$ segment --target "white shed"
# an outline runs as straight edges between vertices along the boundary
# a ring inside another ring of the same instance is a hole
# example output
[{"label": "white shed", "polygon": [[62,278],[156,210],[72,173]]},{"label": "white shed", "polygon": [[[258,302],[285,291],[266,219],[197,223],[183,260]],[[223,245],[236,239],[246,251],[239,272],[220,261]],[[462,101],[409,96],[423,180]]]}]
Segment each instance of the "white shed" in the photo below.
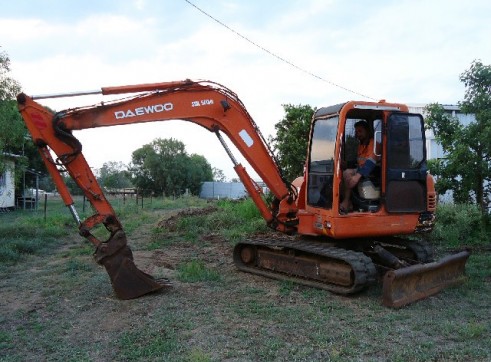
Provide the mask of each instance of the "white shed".
[{"label": "white shed", "polygon": [[15,206],[15,194],[14,173],[14,169],[15,165],[13,161],[6,160],[5,162],[7,166],[4,172],[0,174],[0,210],[9,209],[13,209]]}]

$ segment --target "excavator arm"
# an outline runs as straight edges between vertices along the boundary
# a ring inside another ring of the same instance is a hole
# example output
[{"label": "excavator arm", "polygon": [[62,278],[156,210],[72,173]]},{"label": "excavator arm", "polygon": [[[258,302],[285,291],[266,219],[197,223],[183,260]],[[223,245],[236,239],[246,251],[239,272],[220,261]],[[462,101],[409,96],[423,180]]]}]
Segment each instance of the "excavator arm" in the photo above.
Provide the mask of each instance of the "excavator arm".
[{"label": "excavator arm", "polygon": [[[132,299],[168,286],[168,281],[156,280],[136,267],[121,224],[82,154],[82,146],[71,131],[92,128],[180,119],[197,124],[216,134],[232,161],[239,177],[264,218],[271,227],[282,232],[294,232],[298,222],[295,190],[283,178],[272,153],[253,120],[236,94],[221,85],[207,81],[185,81],[102,88],[98,93],[105,95],[132,94],[128,99],[106,102],[95,106],[70,109],[54,113],[39,104],[32,98],[22,93],[17,98],[19,110],[50,174],[65,204],[71,212],[79,227],[79,233],[96,247],[95,257],[97,262],[105,266],[117,296],[122,299]],[[86,196],[95,211],[93,215],[82,221],[76,211],[72,197],[60,174],[66,170]],[[275,200],[270,207],[262,196],[262,190],[251,178],[244,167],[237,162],[220,134],[225,133],[275,196]],[[93,234],[92,230],[102,223],[109,233],[108,240],[101,240]]]}]

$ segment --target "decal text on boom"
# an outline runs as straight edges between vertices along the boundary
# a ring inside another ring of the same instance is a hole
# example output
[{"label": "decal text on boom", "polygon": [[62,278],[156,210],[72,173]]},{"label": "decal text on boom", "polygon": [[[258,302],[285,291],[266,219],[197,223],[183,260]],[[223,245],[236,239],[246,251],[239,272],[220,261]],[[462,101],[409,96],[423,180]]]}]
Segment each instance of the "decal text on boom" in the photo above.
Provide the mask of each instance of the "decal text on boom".
[{"label": "decal text on boom", "polygon": [[145,114],[149,114],[165,112],[173,110],[173,103],[166,103],[162,104],[157,104],[148,106],[133,108],[135,109],[129,109],[125,111],[115,111],[114,114],[116,119],[121,119],[128,118],[145,115]]}]

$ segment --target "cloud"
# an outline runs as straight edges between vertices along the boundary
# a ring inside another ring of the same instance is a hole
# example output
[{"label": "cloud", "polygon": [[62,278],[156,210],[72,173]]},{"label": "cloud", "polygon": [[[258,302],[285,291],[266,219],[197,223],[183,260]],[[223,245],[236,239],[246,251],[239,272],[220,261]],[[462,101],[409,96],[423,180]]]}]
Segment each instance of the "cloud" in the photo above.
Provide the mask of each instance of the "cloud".
[{"label": "cloud", "polygon": [[[366,96],[379,100],[424,103],[428,102],[455,103],[463,97],[463,87],[458,77],[475,58],[491,63],[491,46],[488,39],[491,26],[485,17],[491,10],[491,5],[484,1],[471,2],[430,0],[422,1],[388,1],[365,3],[335,0],[327,1],[226,1],[194,2],[207,12],[249,40],[244,39],[184,2],[167,2],[135,0],[131,2],[112,2],[78,10],[78,3],[63,3],[64,8],[40,15],[31,5],[24,13],[6,8],[0,18],[0,37],[4,39],[3,48],[11,56],[13,75],[28,94],[54,93],[96,89],[105,86],[191,79],[209,79],[227,86],[239,95],[265,136],[274,133],[274,126],[283,116],[282,104],[308,104],[317,107]],[[132,151],[157,137],[173,137],[185,142],[189,153],[204,154],[215,167],[229,170],[230,162],[213,135],[196,126],[181,122],[166,123],[81,131],[86,154],[91,164],[100,167],[105,160],[129,162]],[[46,104],[56,109],[98,103],[102,97],[85,97],[47,100]],[[64,17],[68,8],[72,8],[69,15]]]}]

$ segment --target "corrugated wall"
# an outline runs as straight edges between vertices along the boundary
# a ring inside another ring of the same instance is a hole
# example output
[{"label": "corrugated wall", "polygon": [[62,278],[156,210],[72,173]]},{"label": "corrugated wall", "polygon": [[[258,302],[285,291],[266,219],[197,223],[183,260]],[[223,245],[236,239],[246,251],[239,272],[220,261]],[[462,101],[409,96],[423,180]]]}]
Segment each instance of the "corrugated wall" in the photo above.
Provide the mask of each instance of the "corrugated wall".
[{"label": "corrugated wall", "polygon": [[242,183],[222,182],[204,182],[201,188],[200,195],[201,198],[210,199],[217,199],[221,198],[238,199],[247,196],[247,192],[244,187]]}]

